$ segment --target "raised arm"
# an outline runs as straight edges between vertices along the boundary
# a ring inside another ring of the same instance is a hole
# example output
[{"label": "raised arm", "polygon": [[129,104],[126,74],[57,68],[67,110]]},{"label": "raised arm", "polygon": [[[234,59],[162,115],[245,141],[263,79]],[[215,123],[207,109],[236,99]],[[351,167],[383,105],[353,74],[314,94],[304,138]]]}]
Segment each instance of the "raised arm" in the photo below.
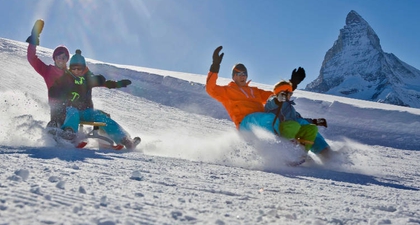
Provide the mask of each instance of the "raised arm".
[{"label": "raised arm", "polygon": [[223,99],[223,96],[225,96],[225,90],[223,87],[216,84],[218,77],[218,73],[220,68],[220,64],[223,58],[224,54],[224,53],[219,54],[221,50],[224,47],[220,46],[215,49],[215,50],[213,54],[213,62],[208,73],[207,79],[206,82],[206,92],[212,97],[220,101],[224,100]]},{"label": "raised arm", "polygon": [[43,29],[44,25],[44,21],[42,20],[37,20],[34,25],[32,29],[31,34],[26,40],[29,44],[27,50],[27,59],[28,61],[31,65],[41,76],[45,77],[47,73],[47,70],[48,66],[37,57],[36,52],[36,46],[39,45],[39,37]]}]

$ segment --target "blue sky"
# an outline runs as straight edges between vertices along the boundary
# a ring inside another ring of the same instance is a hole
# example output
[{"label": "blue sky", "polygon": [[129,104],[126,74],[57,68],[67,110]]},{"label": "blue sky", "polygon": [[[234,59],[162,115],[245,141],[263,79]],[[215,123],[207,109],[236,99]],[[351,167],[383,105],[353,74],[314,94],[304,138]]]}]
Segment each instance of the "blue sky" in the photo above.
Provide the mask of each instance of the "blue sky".
[{"label": "blue sky", "polygon": [[222,44],[225,55],[221,65],[220,76],[230,78],[232,65],[239,62],[243,63],[248,67],[249,78],[256,82],[272,85],[282,78],[288,79],[292,70],[300,66],[304,67],[307,73],[307,77],[298,88],[302,89],[317,77],[325,54],[337,38],[340,29],[344,27],[347,14],[353,9],[368,22],[380,38],[382,48],[385,52],[392,53],[408,64],[420,70],[420,1],[414,0],[399,1],[395,0],[316,0],[266,0],[262,1],[240,0],[97,0],[72,1],[68,0],[28,0],[12,1],[2,0],[0,11],[0,37],[22,41],[26,40],[36,19],[41,18],[45,21],[44,31],[41,35],[41,46],[54,49],[57,45],[63,44],[67,46],[72,54],[79,47],[84,56],[105,62],[139,66],[206,75],[210,66],[213,49]]}]

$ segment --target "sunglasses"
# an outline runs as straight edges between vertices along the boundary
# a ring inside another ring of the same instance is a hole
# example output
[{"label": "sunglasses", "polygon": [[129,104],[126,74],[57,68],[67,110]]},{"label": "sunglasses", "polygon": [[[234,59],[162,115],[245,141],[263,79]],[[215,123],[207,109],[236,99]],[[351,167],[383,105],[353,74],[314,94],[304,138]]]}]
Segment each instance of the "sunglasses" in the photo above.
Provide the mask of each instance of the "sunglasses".
[{"label": "sunglasses", "polygon": [[239,71],[241,72],[235,72],[235,75],[240,76],[247,76],[247,72],[243,71]]},{"label": "sunglasses", "polygon": [[80,67],[73,67],[69,69],[72,71],[81,71],[85,69],[81,67]]}]

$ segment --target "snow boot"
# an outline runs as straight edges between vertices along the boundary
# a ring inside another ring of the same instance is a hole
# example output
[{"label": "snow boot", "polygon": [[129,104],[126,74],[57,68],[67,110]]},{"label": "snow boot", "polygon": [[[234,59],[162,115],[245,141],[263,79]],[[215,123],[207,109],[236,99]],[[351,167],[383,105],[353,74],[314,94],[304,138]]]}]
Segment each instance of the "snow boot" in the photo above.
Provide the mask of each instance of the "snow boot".
[{"label": "snow boot", "polygon": [[134,139],[128,138],[130,137],[126,137],[121,141],[121,145],[122,144],[127,148],[125,149],[131,150],[135,149],[137,145],[141,142],[141,138],[139,137],[135,137]]},{"label": "snow boot", "polygon": [[62,131],[60,135],[63,139],[71,141],[75,141],[75,140],[77,136],[77,135],[73,130],[73,129],[68,127],[66,128],[65,128],[63,132]]},{"label": "snow boot", "polygon": [[52,120],[49,122],[48,123],[46,127],[46,129],[49,134],[56,135],[58,129],[60,129],[58,123],[56,121]]}]

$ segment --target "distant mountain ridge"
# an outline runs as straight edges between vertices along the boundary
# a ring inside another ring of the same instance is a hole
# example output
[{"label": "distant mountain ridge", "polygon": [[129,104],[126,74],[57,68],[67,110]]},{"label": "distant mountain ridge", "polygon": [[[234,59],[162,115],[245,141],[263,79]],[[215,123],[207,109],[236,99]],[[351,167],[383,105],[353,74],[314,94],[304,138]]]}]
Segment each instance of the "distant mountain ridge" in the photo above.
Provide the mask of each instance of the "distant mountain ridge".
[{"label": "distant mountain ridge", "polygon": [[352,10],[347,16],[346,21],[346,25],[340,31],[338,38],[330,49],[326,52],[318,78],[313,81],[306,86],[305,90],[309,91],[365,100],[385,103],[416,108],[420,108],[420,71],[402,61],[392,53],[385,53],[382,49],[379,38],[375,32],[365,20],[356,12]]}]

